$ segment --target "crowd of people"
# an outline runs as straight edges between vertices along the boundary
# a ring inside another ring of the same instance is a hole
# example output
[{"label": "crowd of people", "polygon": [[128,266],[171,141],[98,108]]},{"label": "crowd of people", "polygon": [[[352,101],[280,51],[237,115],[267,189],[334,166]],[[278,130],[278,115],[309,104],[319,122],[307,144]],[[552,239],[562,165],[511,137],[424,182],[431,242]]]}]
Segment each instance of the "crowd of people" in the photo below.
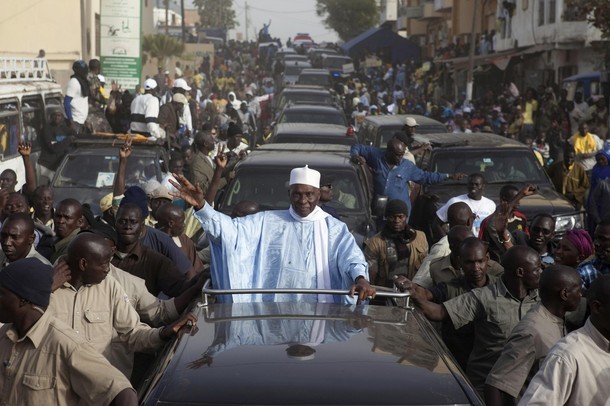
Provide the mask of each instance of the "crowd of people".
[{"label": "crowd of people", "polygon": [[[371,168],[375,194],[389,197],[377,231],[360,248],[344,223],[325,211],[324,202],[332,198],[332,185],[323,182],[317,168],[299,167],[286,174],[290,203],[289,210],[260,211],[256,200],[239,202],[230,217],[213,209],[215,197],[231,178],[234,165],[268,137],[271,116],[267,101],[279,85],[277,73],[260,64],[257,43],[230,42],[211,59],[206,58],[196,70],[176,66],[173,81],[169,70],[147,79],[134,95],[113,85],[107,94],[98,61],[77,61],[65,97],[65,116],[55,111],[39,163],[30,161],[31,147],[24,142],[18,147],[27,173],[21,191],[16,190],[17,175],[9,169],[0,174],[0,267],[0,354],[0,391],[6,404],[60,404],[93,403],[136,404],[135,390],[156,352],[183,327],[197,322],[188,309],[209,277],[218,288],[306,288],[350,290],[349,296],[251,296],[218,297],[219,301],[315,301],[351,304],[375,300],[376,286],[408,290],[421,313],[438,323],[444,342],[487,404],[605,404],[610,395],[604,380],[610,367],[610,223],[604,203],[610,183],[609,152],[605,148],[607,109],[604,103],[569,102],[551,86],[527,90],[523,97],[511,83],[495,96],[492,91],[477,101],[450,101],[440,93],[435,70],[410,64],[377,68],[357,67],[357,75],[334,86],[346,114],[424,114],[444,122],[450,130],[492,132],[531,143],[560,191],[588,213],[589,230],[572,230],[556,239],[554,217],[543,212],[528,221],[518,210],[519,201],[536,193],[534,185],[504,185],[497,205],[485,195],[485,177],[481,174],[423,172],[412,161],[417,120],[407,117],[404,130],[389,141],[385,150],[355,143],[350,152],[353,163]],[[117,151],[119,163],[112,192],[99,201],[100,216],[93,215],[97,210],[72,198],[56,201],[48,182],[74,137],[107,132],[132,134]],[[428,184],[467,178],[465,194],[457,195],[437,211],[437,221],[446,235],[431,246],[424,233],[410,226],[409,182]],[[138,137],[165,143],[172,153],[163,181],[151,179],[141,186],[125,187],[128,163]],[[199,246],[202,233],[209,245]]]}]

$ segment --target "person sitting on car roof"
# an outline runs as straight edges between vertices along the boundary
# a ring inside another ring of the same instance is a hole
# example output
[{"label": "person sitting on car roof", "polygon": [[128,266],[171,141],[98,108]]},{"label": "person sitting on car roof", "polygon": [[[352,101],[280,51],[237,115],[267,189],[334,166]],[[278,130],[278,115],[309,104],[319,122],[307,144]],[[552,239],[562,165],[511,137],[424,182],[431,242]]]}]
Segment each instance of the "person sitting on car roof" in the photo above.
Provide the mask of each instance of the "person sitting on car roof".
[{"label": "person sitting on car roof", "polygon": [[452,174],[424,171],[408,160],[403,159],[406,149],[405,144],[396,138],[388,141],[386,150],[360,144],[354,144],[351,148],[352,161],[360,165],[367,164],[373,172],[374,188],[376,196],[386,196],[390,199],[399,199],[405,201],[408,207],[408,214],[410,214],[411,205],[408,182],[413,181],[417,183],[432,184],[439,183],[447,179],[460,180],[466,175],[462,173],[456,173]]},{"label": "person sitting on car roof", "polygon": [[[344,223],[335,219],[317,206],[320,196],[320,172],[306,167],[291,170],[289,183],[290,209],[282,211],[265,211],[238,219],[233,219],[215,210],[205,202],[203,191],[198,185],[194,186],[182,176],[177,176],[179,183],[173,184],[180,191],[174,196],[183,198],[197,210],[195,214],[208,234],[212,248],[212,279],[217,288],[280,288],[341,289],[350,290],[349,296],[311,295],[263,295],[262,301],[307,301],[356,303],[352,296],[356,291],[360,300],[375,296],[375,290],[368,282],[368,268],[364,255]],[[241,295],[219,300],[248,301],[257,297]],[[217,157],[219,161],[227,159],[224,154]]]}]

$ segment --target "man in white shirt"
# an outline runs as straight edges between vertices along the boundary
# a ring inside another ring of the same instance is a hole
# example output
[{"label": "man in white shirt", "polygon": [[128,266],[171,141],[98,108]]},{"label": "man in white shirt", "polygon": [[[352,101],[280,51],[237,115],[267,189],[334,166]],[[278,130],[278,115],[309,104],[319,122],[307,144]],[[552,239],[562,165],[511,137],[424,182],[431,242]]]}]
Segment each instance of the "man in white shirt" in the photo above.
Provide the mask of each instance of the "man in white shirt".
[{"label": "man in white shirt", "polygon": [[153,79],[147,79],[144,83],[145,93],[134,98],[131,104],[131,117],[130,132],[143,135],[155,140],[165,138],[165,131],[161,129],[158,123],[159,108],[159,101],[156,96],[157,82]]},{"label": "man in white shirt", "polygon": [[490,199],[483,196],[485,185],[485,180],[483,175],[479,173],[469,175],[467,183],[468,193],[458,196],[452,198],[435,213],[442,224],[447,223],[447,213],[448,209],[453,203],[460,202],[465,202],[471,209],[475,217],[472,228],[474,235],[478,236],[480,227],[483,220],[494,212],[496,208],[495,203]]},{"label": "man in white shirt", "polygon": [[88,98],[90,90],[87,78],[88,70],[88,65],[82,60],[78,60],[73,63],[72,69],[74,73],[68,83],[64,100],[64,106],[67,118],[78,134],[82,133],[85,122],[87,118],[89,109]]}]

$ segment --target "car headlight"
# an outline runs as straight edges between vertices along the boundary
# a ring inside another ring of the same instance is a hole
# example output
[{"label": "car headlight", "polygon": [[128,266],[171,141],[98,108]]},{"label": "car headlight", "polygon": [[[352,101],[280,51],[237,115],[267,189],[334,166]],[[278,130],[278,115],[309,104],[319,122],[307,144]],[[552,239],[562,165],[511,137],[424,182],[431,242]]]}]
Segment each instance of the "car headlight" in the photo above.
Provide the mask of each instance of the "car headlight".
[{"label": "car headlight", "polygon": [[555,220],[555,233],[564,233],[569,230],[576,229],[580,229],[584,227],[584,221],[582,213],[579,213],[571,215],[557,216]]}]

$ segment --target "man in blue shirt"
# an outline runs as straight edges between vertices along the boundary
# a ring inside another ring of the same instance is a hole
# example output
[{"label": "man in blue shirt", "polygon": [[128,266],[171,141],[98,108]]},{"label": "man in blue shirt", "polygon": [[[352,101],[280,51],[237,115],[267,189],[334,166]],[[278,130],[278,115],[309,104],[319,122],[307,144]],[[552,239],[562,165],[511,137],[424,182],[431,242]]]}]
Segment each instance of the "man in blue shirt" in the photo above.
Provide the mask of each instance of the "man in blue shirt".
[{"label": "man in blue shirt", "polygon": [[591,283],[600,275],[610,274],[610,219],[604,219],[597,226],[594,233],[594,237],[595,255],[581,263],[577,268],[577,269],[581,276],[584,288],[588,289]]},{"label": "man in blue shirt", "polygon": [[375,147],[371,147],[360,144],[354,144],[351,148],[352,161],[360,165],[367,164],[372,171],[375,194],[387,196],[388,200],[399,199],[407,203],[409,215],[411,208],[409,193],[409,180],[421,184],[432,184],[439,183],[447,179],[459,180],[467,175],[460,173],[451,174],[423,171],[413,163],[403,158],[406,145],[395,138],[388,141],[386,151]]}]

